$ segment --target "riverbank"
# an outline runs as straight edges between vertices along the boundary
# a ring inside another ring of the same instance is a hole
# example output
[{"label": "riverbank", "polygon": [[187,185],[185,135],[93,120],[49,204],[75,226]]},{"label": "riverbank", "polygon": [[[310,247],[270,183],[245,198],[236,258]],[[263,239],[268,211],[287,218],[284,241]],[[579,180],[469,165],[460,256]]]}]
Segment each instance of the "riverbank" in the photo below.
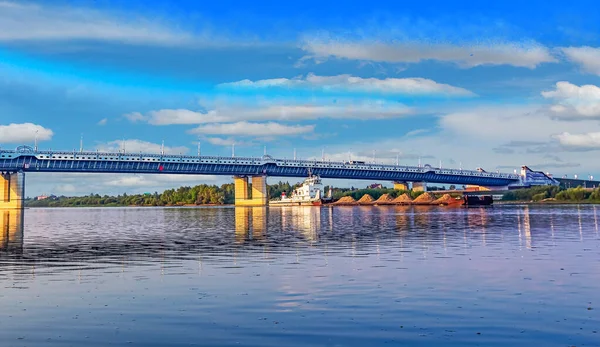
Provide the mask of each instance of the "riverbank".
[{"label": "riverbank", "polygon": [[559,200],[551,201],[504,201],[500,200],[493,203],[496,205],[593,205],[600,204],[600,201],[591,201],[587,200],[577,201],[557,201]]},{"label": "riverbank", "polygon": [[[148,207],[180,207],[223,206],[234,205],[234,188],[232,184],[219,187],[203,185],[167,190],[162,193],[112,196],[102,196],[95,194],[79,197],[52,197],[41,200],[31,200],[26,202],[26,207]],[[438,194],[434,191],[427,192],[411,191],[399,191],[391,189],[367,189],[351,190],[334,188],[334,205],[341,206],[422,205],[460,205],[462,201],[461,196],[456,194]],[[600,204],[600,188],[590,191],[580,187],[566,189],[555,186],[539,186],[531,188],[506,191],[501,200],[496,200],[493,204]],[[281,182],[269,187],[269,195],[276,198],[279,192],[288,188],[289,184]]]},{"label": "riverbank", "polygon": [[65,206],[25,206],[26,209],[38,209],[61,208],[120,208],[125,207],[134,208],[155,208],[159,207],[170,208],[183,207],[181,208],[206,207],[221,207],[234,206],[234,204],[203,204],[199,205],[193,204],[176,204],[172,205],[87,205]]}]

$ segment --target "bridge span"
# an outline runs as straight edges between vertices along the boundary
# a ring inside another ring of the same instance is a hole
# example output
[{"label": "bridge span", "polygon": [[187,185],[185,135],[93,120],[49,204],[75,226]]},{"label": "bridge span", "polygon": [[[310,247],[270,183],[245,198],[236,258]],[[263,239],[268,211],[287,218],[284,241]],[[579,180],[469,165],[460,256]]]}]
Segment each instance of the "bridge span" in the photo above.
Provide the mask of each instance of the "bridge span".
[{"label": "bridge span", "polygon": [[[417,166],[390,165],[361,162],[343,162],[307,160],[277,159],[267,155],[260,157],[229,157],[131,153],[82,152],[66,151],[39,151],[27,146],[20,146],[13,150],[0,150],[0,206],[21,207],[25,188],[24,175],[29,172],[80,173],[109,173],[213,175],[235,176],[236,194],[236,205],[263,205],[267,203],[265,176],[286,177],[305,177],[311,174],[318,175],[323,178],[373,180],[396,182],[400,186],[405,186],[406,182],[485,186],[506,189],[511,186],[522,186],[552,184],[557,186],[559,182],[543,173],[534,172],[523,166],[521,174],[492,172],[434,167],[429,165]],[[255,199],[247,197],[248,178],[252,179],[256,195]]]}]

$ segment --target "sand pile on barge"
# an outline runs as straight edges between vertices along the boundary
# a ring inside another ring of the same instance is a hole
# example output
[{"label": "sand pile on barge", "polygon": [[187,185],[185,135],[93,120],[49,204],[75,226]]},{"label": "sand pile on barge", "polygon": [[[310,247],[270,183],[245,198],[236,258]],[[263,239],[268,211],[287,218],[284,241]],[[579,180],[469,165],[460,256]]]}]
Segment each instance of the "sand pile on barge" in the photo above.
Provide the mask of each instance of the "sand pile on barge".
[{"label": "sand pile on barge", "polygon": [[375,204],[380,205],[393,204],[393,199],[388,193],[381,195],[380,198],[375,201]]},{"label": "sand pile on barge", "polygon": [[358,204],[373,204],[375,200],[374,200],[372,196],[368,194],[364,194],[358,201]]},{"label": "sand pile on barge", "polygon": [[457,200],[448,194],[444,194],[443,196],[439,198],[432,202],[432,204],[439,205],[447,205],[457,203]]},{"label": "sand pile on barge", "polygon": [[415,204],[427,205],[432,203],[435,199],[435,197],[431,194],[426,192],[418,196],[412,203]]},{"label": "sand pile on barge", "polygon": [[412,200],[410,196],[406,193],[405,193],[395,198],[392,202],[395,204],[408,204],[412,203]]},{"label": "sand pile on barge", "polygon": [[334,203],[334,204],[339,205],[354,205],[357,203],[355,199],[353,197],[349,196],[344,196]]}]

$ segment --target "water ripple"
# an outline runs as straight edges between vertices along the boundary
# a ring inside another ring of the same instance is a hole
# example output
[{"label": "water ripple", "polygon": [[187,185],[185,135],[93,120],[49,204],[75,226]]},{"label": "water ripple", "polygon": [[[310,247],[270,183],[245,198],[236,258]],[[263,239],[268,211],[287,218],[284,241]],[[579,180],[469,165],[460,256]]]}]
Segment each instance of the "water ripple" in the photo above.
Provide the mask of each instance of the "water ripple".
[{"label": "water ripple", "polygon": [[596,206],[551,206],[499,206],[487,209],[389,206],[371,207],[279,208],[163,208],[29,209],[21,213],[0,210],[0,304],[2,308],[0,338],[1,346],[105,345],[174,346],[375,346],[379,345],[492,346],[520,345],[567,346],[599,345],[600,239]]}]

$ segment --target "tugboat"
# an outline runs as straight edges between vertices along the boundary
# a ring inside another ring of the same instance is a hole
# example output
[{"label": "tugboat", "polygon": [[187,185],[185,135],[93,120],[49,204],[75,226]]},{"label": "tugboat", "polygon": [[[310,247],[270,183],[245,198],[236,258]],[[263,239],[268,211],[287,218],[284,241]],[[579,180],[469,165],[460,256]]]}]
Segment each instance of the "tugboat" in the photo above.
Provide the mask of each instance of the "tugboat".
[{"label": "tugboat", "polygon": [[276,206],[320,206],[333,200],[331,187],[329,190],[327,196],[324,196],[324,188],[318,175],[312,175],[306,178],[301,186],[293,191],[289,197],[287,196],[286,192],[282,192],[281,198],[274,199],[269,201],[269,205]]}]

